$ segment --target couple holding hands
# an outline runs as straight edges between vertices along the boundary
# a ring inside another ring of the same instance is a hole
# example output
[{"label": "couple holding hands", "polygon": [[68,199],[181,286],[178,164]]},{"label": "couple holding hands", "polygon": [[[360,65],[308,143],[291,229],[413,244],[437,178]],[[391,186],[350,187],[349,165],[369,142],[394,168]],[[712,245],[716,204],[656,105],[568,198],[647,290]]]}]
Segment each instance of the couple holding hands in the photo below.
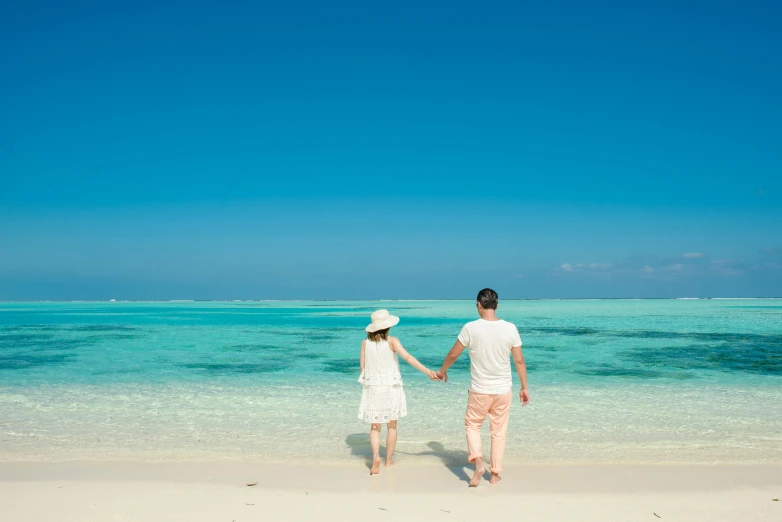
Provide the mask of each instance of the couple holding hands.
[{"label": "couple holding hands", "polygon": [[526,367],[522,352],[522,343],[516,325],[496,317],[498,295],[494,290],[486,288],[478,293],[476,307],[481,318],[464,325],[455,343],[445,358],[439,371],[431,371],[406,351],[398,339],[389,335],[390,328],[399,323],[399,318],[389,314],[387,310],[379,310],[371,314],[371,324],[366,327],[367,337],[362,343],[360,362],[363,388],[358,418],[371,424],[369,437],[373,453],[373,463],[370,474],[379,474],[381,461],[379,454],[381,424],[387,424],[386,465],[391,465],[397,437],[397,420],[407,415],[406,402],[398,361],[399,356],[431,379],[448,382],[447,371],[465,349],[469,350],[471,377],[465,419],[465,424],[469,461],[475,463],[475,472],[469,486],[477,488],[485,471],[483,464],[480,430],[485,418],[489,416],[491,437],[490,484],[500,482],[512,395],[511,354],[521,381],[520,402],[525,406],[530,400],[527,384]]}]

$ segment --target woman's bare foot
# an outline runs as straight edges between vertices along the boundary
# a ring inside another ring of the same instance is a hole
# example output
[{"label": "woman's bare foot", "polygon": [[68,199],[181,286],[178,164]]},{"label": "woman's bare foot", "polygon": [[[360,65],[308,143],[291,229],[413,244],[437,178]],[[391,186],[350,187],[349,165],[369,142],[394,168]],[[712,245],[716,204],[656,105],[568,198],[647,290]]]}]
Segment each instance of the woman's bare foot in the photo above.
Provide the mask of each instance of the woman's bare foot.
[{"label": "woman's bare foot", "polygon": [[395,462],[391,460],[386,460],[385,466],[388,467],[394,466]]},{"label": "woman's bare foot", "polygon": [[479,469],[481,470],[475,470],[474,476],[473,477],[469,484],[469,487],[478,487],[479,484],[485,471],[484,469]]},{"label": "woman's bare foot", "polygon": [[490,484],[495,484],[499,483],[502,479],[499,475],[495,473],[491,473],[490,482]]},{"label": "woman's bare foot", "polygon": [[370,471],[370,475],[375,475],[379,474],[380,467],[381,463],[381,459],[378,457],[373,460],[373,465]]}]

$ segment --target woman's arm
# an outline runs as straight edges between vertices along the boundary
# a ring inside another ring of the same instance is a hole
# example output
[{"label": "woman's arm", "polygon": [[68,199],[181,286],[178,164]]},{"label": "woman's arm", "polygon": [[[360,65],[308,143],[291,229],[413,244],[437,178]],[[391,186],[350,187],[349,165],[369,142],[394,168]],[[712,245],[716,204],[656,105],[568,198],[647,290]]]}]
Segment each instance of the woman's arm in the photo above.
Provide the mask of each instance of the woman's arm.
[{"label": "woman's arm", "polygon": [[364,371],[365,361],[365,348],[366,340],[364,340],[361,345],[360,358],[360,370],[363,374]]},{"label": "woman's arm", "polygon": [[397,338],[391,337],[389,340],[389,344],[393,350],[397,353],[409,364],[426,375],[433,380],[438,380],[437,374],[423,365],[414,357],[405,350],[401,343]]}]

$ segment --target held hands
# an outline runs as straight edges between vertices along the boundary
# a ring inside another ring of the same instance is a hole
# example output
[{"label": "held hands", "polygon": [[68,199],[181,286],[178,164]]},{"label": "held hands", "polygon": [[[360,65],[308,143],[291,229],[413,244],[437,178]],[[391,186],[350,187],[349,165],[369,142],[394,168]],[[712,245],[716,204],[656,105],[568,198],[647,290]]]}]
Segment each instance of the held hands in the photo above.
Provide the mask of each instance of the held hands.
[{"label": "held hands", "polygon": [[438,381],[440,380],[438,373],[428,369],[425,371],[426,375],[430,378],[428,379]]},{"label": "held hands", "polygon": [[438,380],[440,380],[445,383],[446,381],[447,383],[448,379],[447,371],[439,370],[441,371],[436,372],[437,376],[438,376]]},{"label": "held hands", "polygon": [[526,406],[530,401],[530,395],[528,390],[524,389],[522,389],[519,395],[522,406]]}]

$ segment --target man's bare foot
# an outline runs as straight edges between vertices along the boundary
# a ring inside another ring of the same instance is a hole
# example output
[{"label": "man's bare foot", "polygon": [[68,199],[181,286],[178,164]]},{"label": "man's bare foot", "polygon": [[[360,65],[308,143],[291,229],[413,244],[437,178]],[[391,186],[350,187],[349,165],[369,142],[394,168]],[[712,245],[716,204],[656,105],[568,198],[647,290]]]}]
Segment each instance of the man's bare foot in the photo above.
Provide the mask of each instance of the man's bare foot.
[{"label": "man's bare foot", "polygon": [[490,482],[490,484],[495,484],[499,483],[502,479],[499,475],[495,473],[491,473]]},{"label": "man's bare foot", "polygon": [[469,484],[469,487],[478,487],[479,484],[485,471],[484,469],[479,469],[481,470],[476,470],[472,479]]},{"label": "man's bare foot", "polygon": [[375,475],[379,474],[379,473],[381,462],[381,461],[379,457],[374,459],[373,464],[373,465],[370,471],[370,475]]}]

